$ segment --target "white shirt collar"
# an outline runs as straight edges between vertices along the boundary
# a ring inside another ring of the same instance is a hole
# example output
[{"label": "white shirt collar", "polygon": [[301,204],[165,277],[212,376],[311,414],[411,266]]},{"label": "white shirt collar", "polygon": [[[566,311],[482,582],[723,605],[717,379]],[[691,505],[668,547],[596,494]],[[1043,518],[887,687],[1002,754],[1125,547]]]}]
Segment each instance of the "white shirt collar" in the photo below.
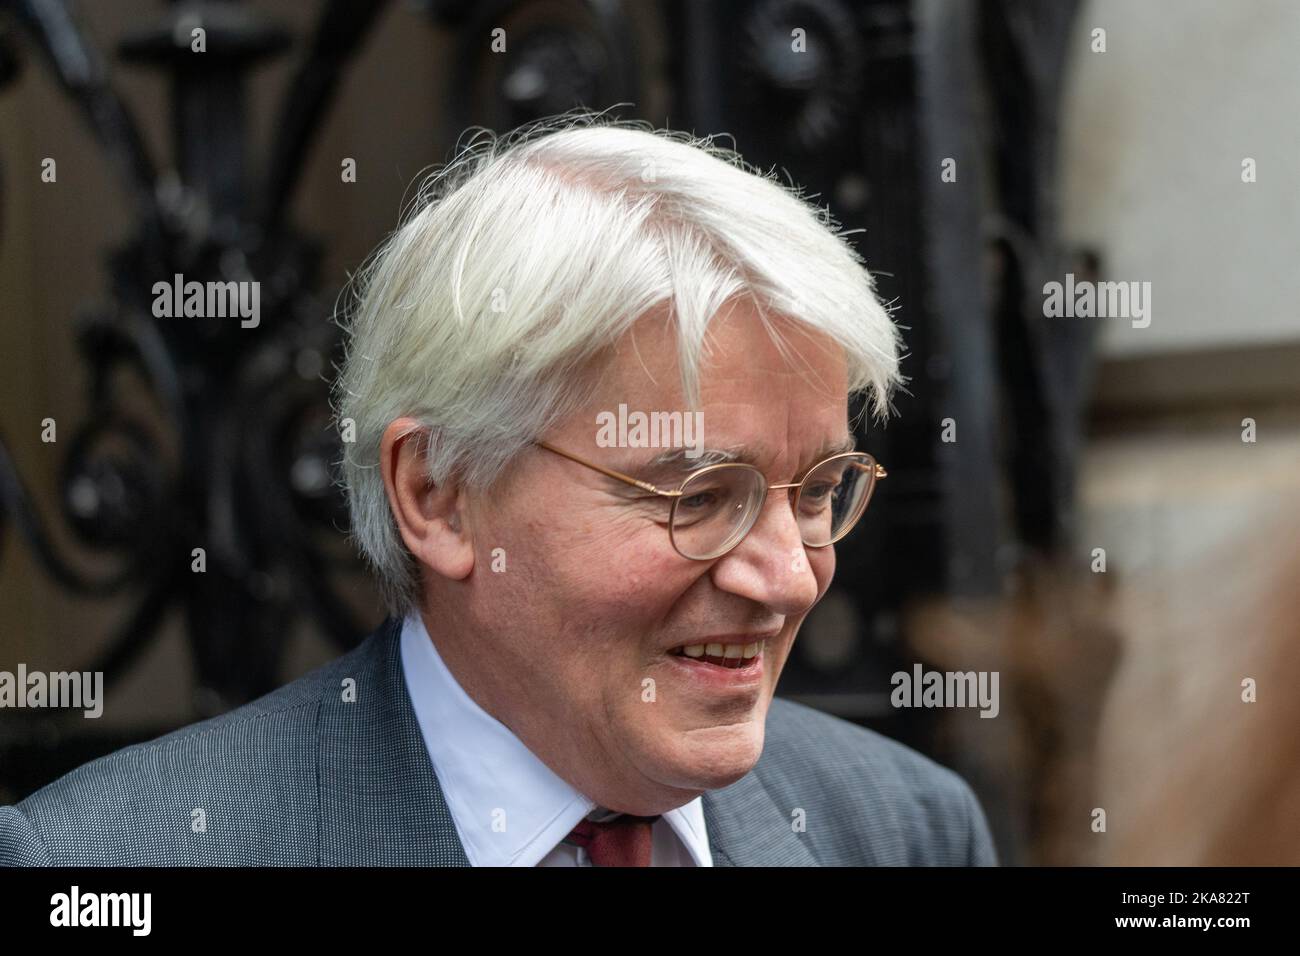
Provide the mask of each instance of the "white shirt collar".
[{"label": "white shirt collar", "polygon": [[[410,614],[402,624],[401,657],[407,689],[436,774],[470,864],[477,866],[536,866],[597,804],[545,766],[505,725],[482,709],[462,688],[443,661],[418,614]],[[662,815],[698,866],[712,866],[700,796],[684,805]]]}]

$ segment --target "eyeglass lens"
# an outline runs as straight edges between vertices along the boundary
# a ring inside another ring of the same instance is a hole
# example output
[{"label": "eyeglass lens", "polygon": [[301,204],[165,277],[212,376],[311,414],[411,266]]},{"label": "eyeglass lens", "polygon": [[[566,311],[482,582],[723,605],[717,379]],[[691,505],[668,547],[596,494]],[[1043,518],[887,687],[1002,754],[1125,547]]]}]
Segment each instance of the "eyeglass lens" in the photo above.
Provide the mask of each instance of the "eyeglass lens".
[{"label": "eyeglass lens", "polygon": [[[764,497],[766,478],[758,469],[742,465],[729,465],[706,470],[688,478],[673,506],[670,531],[675,547],[687,557],[702,559],[718,556],[733,547],[748,532],[757,519]],[[875,484],[875,462],[867,455],[831,459],[823,463],[807,475],[795,501],[795,511],[803,542],[817,548],[834,542],[856,522],[865,509]]]}]

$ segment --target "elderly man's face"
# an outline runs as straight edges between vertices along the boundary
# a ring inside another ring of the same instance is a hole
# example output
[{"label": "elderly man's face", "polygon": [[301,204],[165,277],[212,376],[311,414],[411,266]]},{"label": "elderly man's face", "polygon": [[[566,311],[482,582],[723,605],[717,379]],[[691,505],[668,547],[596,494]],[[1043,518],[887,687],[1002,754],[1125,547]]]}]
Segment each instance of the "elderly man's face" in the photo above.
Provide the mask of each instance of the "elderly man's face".
[{"label": "elderly man's face", "polygon": [[[666,502],[647,501],[640,492],[541,448],[528,451],[489,497],[469,505],[475,564],[470,575],[438,594],[440,611],[427,622],[451,668],[471,694],[555,771],[602,805],[636,814],[661,812],[743,777],[761,756],[767,710],[800,625],[833,579],[834,547],[804,549],[787,492],[771,491],[758,521],[742,543],[720,558],[698,562],[681,557],[669,543]],[[704,447],[748,450],[770,484],[794,481],[838,443],[849,441],[844,352],[828,340],[781,321],[780,327],[805,364],[788,364],[747,305],[714,322],[701,384]],[[664,449],[603,447],[598,442],[598,413],[688,411],[680,391],[674,334],[661,316],[650,316],[624,338],[593,402],[543,439],[600,465],[674,489],[683,476],[648,475],[646,465]],[[700,662],[672,653],[682,647],[736,638],[761,644],[757,658],[739,670]],[[461,628],[446,628],[441,609],[462,600]],[[505,570],[493,571],[494,552]]]}]

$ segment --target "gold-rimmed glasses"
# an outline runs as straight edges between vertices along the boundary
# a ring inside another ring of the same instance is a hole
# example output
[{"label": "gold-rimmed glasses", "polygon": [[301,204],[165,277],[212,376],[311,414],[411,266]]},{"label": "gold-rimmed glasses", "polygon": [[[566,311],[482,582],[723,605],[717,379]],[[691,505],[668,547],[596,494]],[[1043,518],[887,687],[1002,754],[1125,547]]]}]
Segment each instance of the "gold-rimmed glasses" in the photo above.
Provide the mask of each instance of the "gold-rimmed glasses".
[{"label": "gold-rimmed glasses", "polygon": [[804,545],[823,548],[843,538],[857,523],[865,511],[878,480],[887,476],[886,470],[868,453],[853,451],[836,454],[813,465],[799,481],[768,485],[765,474],[749,463],[728,462],[709,465],[691,473],[677,489],[669,490],[602,466],[539,440],[537,445],[560,456],[659,497],[671,499],[668,526],[670,541],[677,552],[690,560],[711,560],[724,554],[739,544],[757,521],[771,489],[793,492],[792,505]]}]

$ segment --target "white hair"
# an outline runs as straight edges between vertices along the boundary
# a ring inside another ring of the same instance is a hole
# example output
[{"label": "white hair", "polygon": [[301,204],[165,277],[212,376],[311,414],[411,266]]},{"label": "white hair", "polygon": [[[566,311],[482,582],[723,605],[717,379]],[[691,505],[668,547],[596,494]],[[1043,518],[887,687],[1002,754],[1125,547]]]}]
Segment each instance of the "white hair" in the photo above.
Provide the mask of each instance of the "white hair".
[{"label": "white hair", "polygon": [[782,315],[831,337],[847,354],[849,396],[868,395],[877,418],[888,415],[890,393],[899,382],[897,332],[862,260],[828,212],[707,138],[582,111],[529,124],[502,138],[480,129],[451,161],[425,178],[406,218],[353,277],[349,315],[341,319],[349,340],[335,395],[335,413],[345,433],[343,471],[355,539],[376,572],[389,610],[403,614],[418,602],[419,570],[397,531],[379,468],[380,441],[389,423],[407,415],[421,423],[420,439],[432,483],[456,476],[469,487],[488,488],[516,454],[590,398],[594,364],[640,316],[662,305],[675,322],[684,396],[695,408],[708,324],[725,304],[743,298],[752,303],[778,347],[781,343],[767,313]]}]

